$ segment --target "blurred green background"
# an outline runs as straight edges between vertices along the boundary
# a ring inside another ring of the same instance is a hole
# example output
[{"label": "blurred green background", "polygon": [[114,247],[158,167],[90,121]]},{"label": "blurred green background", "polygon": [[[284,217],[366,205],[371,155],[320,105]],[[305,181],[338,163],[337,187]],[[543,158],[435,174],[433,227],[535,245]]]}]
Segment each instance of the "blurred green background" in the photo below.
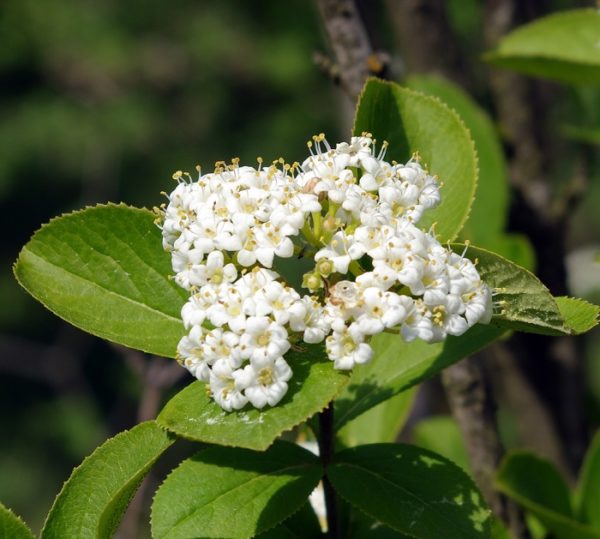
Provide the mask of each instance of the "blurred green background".
[{"label": "blurred green background", "polygon": [[[215,161],[237,156],[249,164],[262,155],[267,161],[283,155],[288,161],[302,160],[309,136],[324,131],[332,142],[348,137],[348,107],[342,94],[314,65],[313,54],[326,49],[315,5],[304,1],[201,1],[115,0],[5,0],[0,6],[0,213],[7,235],[2,242],[2,265],[0,271],[0,409],[0,499],[38,531],[53,499],[73,467],[107,437],[135,423],[142,384],[132,368],[114,348],[63,323],[28,296],[15,282],[10,268],[22,246],[36,229],[55,215],[99,202],[118,201],[149,208],[162,202],[160,192],[172,189],[171,173],[178,169],[193,171],[196,163],[209,170]],[[570,243],[572,292],[594,300],[600,300],[600,264],[592,261],[600,247],[600,181],[597,155],[590,171],[592,184],[574,219]],[[594,128],[600,126],[599,93],[588,89],[574,90],[551,87],[560,97],[549,114],[556,134],[566,125]],[[483,48],[479,22],[481,7],[477,0],[454,0],[448,3],[450,20],[466,56],[475,67]],[[596,331],[585,347],[590,425],[600,424],[600,360],[600,340]],[[391,69],[401,71],[383,1],[368,3],[379,46],[392,52]],[[560,152],[553,156],[558,184],[572,164],[575,148],[567,142],[558,145]],[[485,106],[489,99],[483,84],[474,95]],[[550,9],[569,7],[573,2],[547,2]],[[482,78],[484,67],[474,69]]]}]

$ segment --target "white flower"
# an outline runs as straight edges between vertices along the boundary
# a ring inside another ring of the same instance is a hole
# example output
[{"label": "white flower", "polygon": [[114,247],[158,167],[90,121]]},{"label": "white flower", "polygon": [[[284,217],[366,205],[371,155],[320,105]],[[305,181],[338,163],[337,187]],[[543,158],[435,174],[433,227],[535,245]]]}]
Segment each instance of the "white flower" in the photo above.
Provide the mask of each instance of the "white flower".
[{"label": "white flower", "polygon": [[240,350],[241,356],[245,359],[249,359],[258,369],[281,356],[282,356],[289,350],[290,346],[286,329],[268,317],[264,316],[256,316],[247,318],[245,330],[240,337]]},{"label": "white flower", "polygon": [[[325,340],[326,351],[335,368],[347,369],[370,360],[373,354],[367,339],[383,331],[399,331],[407,342],[417,338],[434,343],[450,335],[461,335],[476,323],[489,321],[492,311],[491,293],[471,261],[439,244],[432,231],[422,231],[414,225],[426,211],[440,202],[438,182],[414,158],[403,164],[385,162],[386,142],[376,151],[372,135],[364,134],[332,148],[321,133],[309,143],[310,155],[300,167],[278,160],[265,168],[260,158],[258,168],[220,162],[212,173],[201,175],[196,182],[179,171],[173,176],[179,183],[161,208],[163,245],[170,253],[176,283],[191,293],[180,314],[188,334],[179,341],[177,358],[198,378],[209,383],[214,400],[225,410],[239,409],[249,402],[256,408],[277,404],[286,392],[292,372],[284,358],[293,342],[317,343]],[[302,297],[272,268],[277,257],[290,258],[296,252],[303,260],[314,256],[315,266],[304,275],[303,285],[316,295]]]},{"label": "white flower", "polygon": [[326,338],[326,351],[329,359],[334,361],[334,368],[342,370],[347,370],[351,369],[357,364],[362,364],[366,363],[372,358],[373,350],[368,344],[364,343],[362,338],[356,332],[350,333],[348,327],[344,326],[342,327],[338,326],[336,330]]},{"label": "white flower", "polygon": [[248,399],[243,392],[245,388],[243,381],[243,369],[234,370],[226,359],[219,359],[213,366],[211,370],[209,382],[212,395],[217,404],[226,411],[230,411],[240,409],[247,404]]},{"label": "white flower", "polygon": [[179,342],[177,348],[177,356],[179,360],[188,370],[191,374],[201,381],[208,382],[210,374],[210,370],[209,363],[204,355],[203,350],[204,338],[203,329],[199,326],[194,326],[188,335],[184,336]]},{"label": "white flower", "polygon": [[281,400],[288,390],[288,386],[287,381],[292,377],[292,370],[282,357],[279,357],[274,360],[266,363],[262,366],[258,368],[251,364],[246,366],[241,377],[243,384],[246,388],[244,392],[250,403],[256,408],[261,409],[266,405],[274,406]]},{"label": "white flower", "polygon": [[289,312],[290,316],[289,323],[291,330],[295,332],[303,331],[303,340],[307,343],[317,343],[322,342],[331,329],[331,321],[325,310],[314,297],[308,296],[303,296],[300,300],[296,302],[290,307]]},{"label": "white flower", "polygon": [[352,236],[348,237],[342,230],[334,234],[327,247],[320,249],[315,255],[315,261],[317,262],[323,258],[326,258],[332,262],[334,266],[334,271],[344,274],[348,272],[348,268],[351,261],[360,258],[364,253],[364,248],[358,243],[354,243]]},{"label": "white flower", "polygon": [[378,288],[370,287],[363,291],[361,295],[360,313],[356,318],[355,324],[360,332],[366,335],[374,335],[381,332],[386,328],[391,328],[400,325],[406,318],[413,308],[413,299],[407,296],[403,296],[390,292],[385,292]]}]

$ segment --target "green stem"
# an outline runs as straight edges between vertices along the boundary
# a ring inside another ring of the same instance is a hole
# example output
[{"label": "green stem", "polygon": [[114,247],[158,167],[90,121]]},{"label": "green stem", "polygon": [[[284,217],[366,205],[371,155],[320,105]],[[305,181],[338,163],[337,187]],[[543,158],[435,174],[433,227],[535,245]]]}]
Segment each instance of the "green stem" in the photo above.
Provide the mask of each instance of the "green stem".
[{"label": "green stem", "polygon": [[323,483],[328,531],[328,537],[332,539],[341,539],[341,532],[338,521],[337,504],[336,494],[326,474],[329,465],[333,457],[335,448],[335,440],[333,416],[334,412],[333,406],[333,402],[330,402],[327,408],[322,411],[319,415],[319,430],[318,441],[320,458],[325,472],[323,479]]}]

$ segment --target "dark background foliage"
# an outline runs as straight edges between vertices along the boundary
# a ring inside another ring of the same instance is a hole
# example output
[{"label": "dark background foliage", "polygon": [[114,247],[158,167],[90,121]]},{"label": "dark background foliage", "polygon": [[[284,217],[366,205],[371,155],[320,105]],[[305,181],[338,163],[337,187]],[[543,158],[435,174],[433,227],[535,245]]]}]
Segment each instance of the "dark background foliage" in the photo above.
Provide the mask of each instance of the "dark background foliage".
[{"label": "dark background foliage", "polygon": [[[10,266],[31,234],[54,215],[108,200],[150,207],[163,202],[160,192],[172,189],[171,173],[177,169],[193,171],[196,163],[209,170],[215,161],[237,156],[251,164],[258,155],[268,160],[283,156],[290,161],[302,159],[309,136],[324,130],[332,142],[348,136],[351,109],[344,95],[315,65],[313,54],[326,48],[314,4],[300,1],[164,2],[157,0],[138,1],[6,0],[0,8],[0,218],[7,233],[1,245],[0,294],[0,499],[38,529],[56,493],[72,468],[102,440],[152,414],[173,388],[164,389],[178,378],[158,359],[150,360],[104,343],[66,324],[41,307],[16,284]],[[600,186],[598,157],[590,145],[571,140],[581,129],[600,126],[599,92],[541,84],[540,130],[545,168],[557,193],[563,191],[582,151],[592,155],[586,162],[589,186],[570,222],[568,239],[570,292],[595,301],[600,300],[600,265],[591,262],[598,249]],[[455,0],[446,3],[446,17],[457,41],[472,95],[494,115],[495,107],[486,82],[487,70],[479,60],[485,46],[481,28],[482,4],[476,0]],[[393,16],[395,1],[361,3],[376,47],[389,52],[391,77],[397,77],[422,59],[397,54],[398,23]],[[585,382],[583,420],[587,433],[600,423],[600,342],[596,331],[580,348]],[[549,406],[560,407],[564,394],[557,379],[544,376],[544,365],[537,362],[527,378]],[[440,387],[433,384],[421,396],[417,414],[446,411]],[[524,2],[522,20],[581,3],[564,1]],[[519,445],[518,428],[509,406],[500,399],[500,413],[506,444]]]}]

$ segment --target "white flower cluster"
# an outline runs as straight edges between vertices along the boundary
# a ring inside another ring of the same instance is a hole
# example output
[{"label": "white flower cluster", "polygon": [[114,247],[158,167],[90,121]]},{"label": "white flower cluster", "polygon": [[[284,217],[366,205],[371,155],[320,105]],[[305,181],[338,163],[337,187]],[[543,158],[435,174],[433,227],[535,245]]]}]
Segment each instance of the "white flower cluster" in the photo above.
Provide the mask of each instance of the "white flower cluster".
[{"label": "white flower cluster", "polygon": [[[331,148],[321,134],[308,144],[312,154],[299,166],[277,161],[267,168],[240,167],[236,159],[230,164],[218,163],[214,172],[186,182],[181,171],[173,176],[179,183],[160,213],[164,248],[171,252],[176,282],[191,293],[181,315],[188,333],[178,345],[178,358],[196,378],[208,383],[214,400],[225,410],[239,409],[249,403],[258,408],[277,404],[285,394],[293,371],[284,358],[291,346],[325,341],[326,353],[337,369],[347,369],[371,359],[370,337],[383,331],[400,333],[407,342],[418,337],[430,343],[442,340],[448,335],[461,335],[476,322],[488,322],[491,316],[491,294],[472,262],[442,246],[432,234],[415,227],[423,212],[440,203],[439,185],[414,158],[405,165],[385,162],[385,143],[378,155],[369,134]],[[288,258],[295,255],[314,258],[315,268],[303,276],[303,285],[312,295],[299,295],[273,268],[275,257]]]}]

